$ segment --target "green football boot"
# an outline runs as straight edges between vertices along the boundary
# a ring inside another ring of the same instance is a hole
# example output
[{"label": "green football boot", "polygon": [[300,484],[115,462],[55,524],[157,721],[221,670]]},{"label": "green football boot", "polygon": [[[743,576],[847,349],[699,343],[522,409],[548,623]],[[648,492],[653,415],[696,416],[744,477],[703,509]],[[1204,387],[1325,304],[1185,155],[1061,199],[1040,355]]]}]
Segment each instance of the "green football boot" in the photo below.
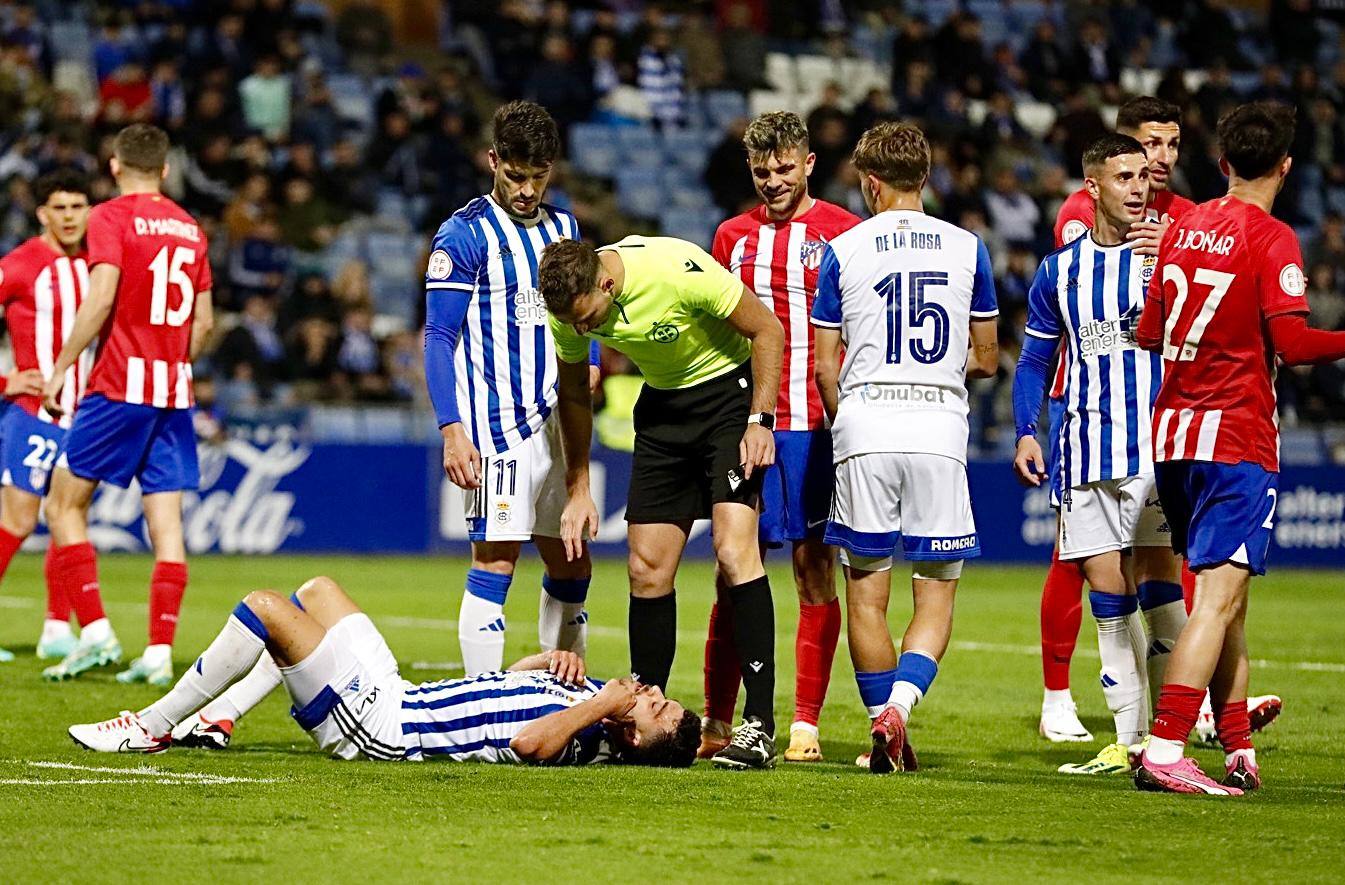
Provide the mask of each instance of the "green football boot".
[{"label": "green football boot", "polygon": [[48,681],[62,681],[74,678],[91,669],[121,662],[122,649],[114,633],[101,642],[85,642],[82,638],[64,659],[43,671],[43,678]]},{"label": "green football boot", "polygon": [[166,687],[171,685],[175,679],[171,660],[166,660],[159,666],[154,666],[146,663],[143,657],[137,657],[132,660],[129,668],[117,673],[115,679],[122,684],[143,683],[158,687]]},{"label": "green football boot", "polygon": [[71,632],[48,640],[40,640],[36,647],[36,657],[40,660],[62,660],[74,651],[78,643],[78,637]]}]

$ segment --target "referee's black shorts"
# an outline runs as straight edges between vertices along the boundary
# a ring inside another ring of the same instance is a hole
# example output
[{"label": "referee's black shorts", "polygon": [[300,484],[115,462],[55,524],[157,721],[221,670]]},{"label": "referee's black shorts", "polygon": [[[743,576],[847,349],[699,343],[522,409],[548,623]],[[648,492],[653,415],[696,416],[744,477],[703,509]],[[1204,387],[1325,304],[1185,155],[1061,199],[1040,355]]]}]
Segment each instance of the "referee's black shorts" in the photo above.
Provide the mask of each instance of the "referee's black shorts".
[{"label": "referee's black shorts", "polygon": [[735,502],[757,507],[764,470],[755,470],[750,480],[744,479],[739,449],[750,412],[753,387],[750,360],[730,372],[686,389],[664,390],[644,386],[634,409],[635,442],[626,518],[631,523],[671,523],[710,517],[715,503]]}]

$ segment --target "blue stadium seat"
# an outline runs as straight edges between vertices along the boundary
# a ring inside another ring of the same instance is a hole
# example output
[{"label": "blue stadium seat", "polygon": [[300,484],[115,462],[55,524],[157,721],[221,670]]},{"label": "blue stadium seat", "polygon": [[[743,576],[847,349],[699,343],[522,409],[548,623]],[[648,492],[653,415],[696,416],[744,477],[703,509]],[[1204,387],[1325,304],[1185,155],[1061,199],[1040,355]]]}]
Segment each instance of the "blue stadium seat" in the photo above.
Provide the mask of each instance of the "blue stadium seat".
[{"label": "blue stadium seat", "polygon": [[585,174],[605,178],[611,178],[620,164],[621,151],[617,136],[617,127],[592,123],[573,124],[569,133],[569,158],[572,165],[579,171]]},{"label": "blue stadium seat", "polygon": [[327,84],[331,92],[334,106],[338,114],[344,118],[354,121],[364,127],[372,127],[375,121],[374,90],[357,74],[330,74],[327,79]]},{"label": "blue stadium seat", "polygon": [[748,116],[748,107],[746,98],[741,93],[725,90],[707,91],[704,96],[704,103],[706,115],[712,125],[720,130],[736,119]]},{"label": "blue stadium seat", "polygon": [[660,229],[664,235],[690,241],[707,250],[711,248],[714,233],[720,214],[717,209],[702,209],[672,208],[664,211],[660,218]]},{"label": "blue stadium seat", "polygon": [[651,168],[662,166],[664,160],[664,151],[657,132],[649,125],[617,127],[617,141],[620,151],[619,164],[624,165]]},{"label": "blue stadium seat", "polygon": [[683,169],[698,175],[705,169],[711,147],[705,130],[699,129],[668,130],[663,135],[663,145],[668,159]]},{"label": "blue stadium seat", "polygon": [[666,194],[663,188],[660,169],[652,167],[627,166],[618,170],[616,178],[618,204],[623,212],[642,219],[655,219],[666,202]]}]

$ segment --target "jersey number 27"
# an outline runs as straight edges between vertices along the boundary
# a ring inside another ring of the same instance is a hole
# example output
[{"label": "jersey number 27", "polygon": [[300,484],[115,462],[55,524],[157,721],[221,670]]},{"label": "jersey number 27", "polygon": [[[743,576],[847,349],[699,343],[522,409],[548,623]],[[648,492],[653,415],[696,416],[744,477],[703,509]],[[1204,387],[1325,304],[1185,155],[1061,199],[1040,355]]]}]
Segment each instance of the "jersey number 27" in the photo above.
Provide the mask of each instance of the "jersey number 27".
[{"label": "jersey number 27", "polygon": [[926,287],[948,286],[948,272],[936,271],[917,271],[905,275],[907,286],[903,293],[903,274],[899,272],[887,275],[873,288],[886,303],[886,344],[885,361],[889,364],[901,364],[906,349],[918,363],[929,364],[939,362],[945,355],[949,346],[950,320],[947,312],[941,305],[926,300]]},{"label": "jersey number 27", "polygon": [[[170,259],[170,247],[166,246],[159,250],[149,267],[153,277],[149,320],[151,325],[166,325],[179,328],[191,317],[195,297],[194,284],[183,268],[195,262],[195,252],[190,248],[179,246],[172,249]],[[178,308],[168,308],[168,290],[170,283],[178,288],[181,298]]]},{"label": "jersey number 27", "polygon": [[1182,343],[1174,342],[1176,326],[1190,293],[1190,286],[1182,268],[1174,264],[1164,264],[1163,269],[1163,284],[1172,283],[1176,293],[1171,310],[1166,318],[1164,331],[1163,358],[1169,361],[1193,361],[1202,338],[1210,322],[1235,279],[1235,274],[1204,268],[1196,268],[1191,279],[1197,285],[1209,288]]}]

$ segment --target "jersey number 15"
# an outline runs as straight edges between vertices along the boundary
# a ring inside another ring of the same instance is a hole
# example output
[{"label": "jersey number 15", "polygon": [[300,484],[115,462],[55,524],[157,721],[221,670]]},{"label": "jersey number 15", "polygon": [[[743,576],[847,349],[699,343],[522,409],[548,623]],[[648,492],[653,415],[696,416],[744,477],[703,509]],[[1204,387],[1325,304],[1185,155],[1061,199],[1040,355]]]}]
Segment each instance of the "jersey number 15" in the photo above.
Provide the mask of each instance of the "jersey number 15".
[{"label": "jersey number 15", "polygon": [[891,273],[873,287],[886,304],[886,342],[885,363],[890,364],[901,364],[906,349],[918,363],[929,364],[940,362],[949,348],[950,322],[947,311],[940,305],[926,300],[926,287],[948,286],[948,272],[932,271],[920,271],[906,274],[906,289],[903,293],[903,273]]},{"label": "jersey number 15", "polygon": [[[195,262],[195,252],[190,248],[179,246],[172,249],[170,258],[170,247],[166,246],[159,250],[149,266],[153,278],[152,284],[149,321],[151,325],[166,325],[179,328],[191,317],[195,297],[194,284],[183,268]],[[170,283],[178,288],[181,298],[178,308],[168,309],[168,290]]]}]

